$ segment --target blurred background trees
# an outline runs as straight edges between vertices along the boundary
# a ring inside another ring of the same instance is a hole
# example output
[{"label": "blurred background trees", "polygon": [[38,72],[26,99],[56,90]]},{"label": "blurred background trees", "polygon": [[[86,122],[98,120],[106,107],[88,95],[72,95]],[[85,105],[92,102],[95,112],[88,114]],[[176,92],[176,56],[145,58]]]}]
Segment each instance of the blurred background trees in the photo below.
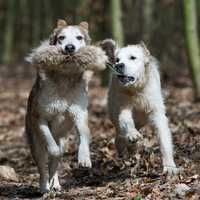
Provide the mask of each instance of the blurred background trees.
[{"label": "blurred background trees", "polygon": [[184,7],[185,21],[185,25],[186,39],[188,48],[188,52],[190,64],[191,65],[190,68],[193,82],[195,93],[196,99],[200,99],[200,52],[199,45],[198,30],[197,23],[196,4],[196,0],[184,0]]},{"label": "blurred background trees", "polygon": [[[177,76],[181,74],[188,74],[188,60],[195,69],[192,59],[188,59],[186,46],[190,48],[188,52],[194,52],[193,47],[199,43],[196,39],[200,28],[196,26],[196,37],[190,36],[191,32],[188,24],[192,24],[193,19],[186,13],[190,13],[186,5],[190,0],[162,0],[158,1],[152,0],[63,0],[0,0],[0,24],[1,28],[0,41],[0,64],[11,64],[9,69],[13,71],[15,65],[24,62],[24,56],[28,53],[30,49],[38,45],[39,41],[48,37],[53,29],[58,18],[65,18],[69,24],[74,24],[78,23],[82,20],[88,21],[90,25],[90,32],[94,42],[106,38],[115,38],[120,44],[137,43],[144,40],[151,52],[160,60],[164,79],[167,80],[177,80]],[[199,85],[200,76],[193,76],[198,73],[192,72],[196,92]],[[191,0],[196,3],[194,10],[200,10],[200,1],[196,0]],[[195,25],[200,17],[200,12],[197,12]],[[195,57],[200,53],[188,54],[189,55]],[[196,15],[192,11],[191,15]],[[185,29],[187,34],[185,36]],[[199,65],[198,62],[195,66]]]}]

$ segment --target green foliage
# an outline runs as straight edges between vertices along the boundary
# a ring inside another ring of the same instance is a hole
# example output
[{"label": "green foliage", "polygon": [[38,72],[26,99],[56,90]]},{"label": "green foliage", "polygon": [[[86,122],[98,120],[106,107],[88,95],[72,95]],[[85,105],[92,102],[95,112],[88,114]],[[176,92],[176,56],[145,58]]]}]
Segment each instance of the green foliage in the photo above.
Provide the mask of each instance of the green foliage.
[{"label": "green foliage", "polygon": [[142,200],[142,196],[139,194],[138,194],[131,200]]}]

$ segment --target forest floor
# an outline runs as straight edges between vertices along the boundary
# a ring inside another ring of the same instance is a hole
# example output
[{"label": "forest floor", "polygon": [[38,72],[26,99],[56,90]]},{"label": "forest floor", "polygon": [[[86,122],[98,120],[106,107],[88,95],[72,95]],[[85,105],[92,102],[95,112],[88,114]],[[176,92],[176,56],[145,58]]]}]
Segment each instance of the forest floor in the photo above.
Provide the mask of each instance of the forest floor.
[{"label": "forest floor", "polygon": [[129,156],[125,155],[123,160],[118,159],[114,145],[114,139],[115,131],[107,116],[106,107],[106,89],[99,86],[97,79],[91,85],[89,95],[89,124],[92,133],[91,154],[93,167],[90,169],[79,168],[77,164],[77,147],[76,136],[73,131],[69,135],[66,146],[66,152],[62,160],[59,170],[60,179],[62,187],[62,191],[57,193],[51,193],[42,197],[38,191],[38,175],[37,170],[30,155],[24,132],[24,120],[26,109],[27,98],[32,84],[31,78],[25,76],[20,78],[17,75],[4,78],[0,76],[0,166],[11,166],[17,174],[10,177],[0,177],[0,199],[59,199],[76,200],[109,199],[118,200],[133,199],[138,200],[142,198],[151,200],[158,199],[200,199],[200,103],[194,103],[192,100],[192,93],[191,84],[187,76],[179,76],[176,82],[168,82],[163,85],[170,125],[171,130],[173,135],[175,158],[177,165],[181,168],[181,172],[178,176],[168,177],[162,173],[161,156],[156,136],[150,126],[147,126],[141,130],[144,137],[138,144],[135,152]]}]

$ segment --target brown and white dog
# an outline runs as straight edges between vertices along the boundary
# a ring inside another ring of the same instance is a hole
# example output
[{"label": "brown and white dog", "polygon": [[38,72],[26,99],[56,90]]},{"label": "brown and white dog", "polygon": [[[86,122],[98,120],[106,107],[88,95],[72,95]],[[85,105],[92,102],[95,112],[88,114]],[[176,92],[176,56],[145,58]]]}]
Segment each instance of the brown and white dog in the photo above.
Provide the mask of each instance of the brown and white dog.
[{"label": "brown and white dog", "polygon": [[[57,27],[54,31],[49,40],[44,42],[30,54],[27,60],[33,65],[38,64],[37,61],[40,60],[44,64],[37,68],[37,76],[36,81],[33,87],[28,100],[28,106],[26,118],[26,129],[31,149],[32,154],[38,168],[40,175],[40,191],[43,193],[50,191],[52,189],[59,190],[61,187],[59,183],[57,169],[60,158],[64,151],[65,138],[68,131],[69,131],[74,125],[78,133],[80,141],[78,153],[78,163],[84,167],[92,167],[89,148],[90,132],[88,125],[88,113],[87,106],[88,102],[87,87],[87,81],[85,80],[84,73],[87,66],[93,70],[103,70],[107,61],[107,57],[102,49],[98,47],[90,46],[90,39],[88,31],[88,26],[87,22],[82,22],[78,25],[73,26],[69,25],[63,20],[58,20]],[[67,62],[68,55],[72,55],[72,58],[78,60],[78,62],[69,62],[68,64],[64,63],[64,67],[59,68],[60,66],[55,65],[49,66],[49,62],[54,64],[62,59],[63,62]]]}]

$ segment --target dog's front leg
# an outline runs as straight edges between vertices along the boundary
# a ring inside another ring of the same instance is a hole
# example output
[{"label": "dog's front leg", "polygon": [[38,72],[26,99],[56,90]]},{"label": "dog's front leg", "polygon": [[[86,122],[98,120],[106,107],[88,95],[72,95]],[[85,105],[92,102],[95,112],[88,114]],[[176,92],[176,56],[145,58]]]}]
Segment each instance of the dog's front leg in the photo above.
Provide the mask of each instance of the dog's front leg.
[{"label": "dog's front leg", "polygon": [[39,130],[41,138],[43,141],[43,142],[45,145],[50,156],[55,157],[59,157],[61,154],[61,152],[53,137],[46,121],[40,121],[39,126]]},{"label": "dog's front leg", "polygon": [[126,137],[127,139],[128,137],[128,140],[132,142],[133,141],[137,140],[138,138],[142,137],[141,135],[135,127],[135,124],[132,117],[132,109],[130,108],[126,108],[128,109],[122,109],[119,115],[119,124],[120,134]]},{"label": "dog's front leg", "polygon": [[75,127],[79,136],[79,142],[78,159],[78,163],[83,167],[87,167],[91,168],[92,165],[90,157],[89,142],[90,144],[90,131],[88,125],[88,113],[87,109],[80,108],[82,107],[77,105],[71,107],[71,112],[73,112],[74,118]]},{"label": "dog's front leg", "polygon": [[168,121],[168,120],[164,112],[156,112],[151,115],[151,119],[153,122],[157,131],[160,142],[162,156],[163,164],[163,172],[166,172],[170,174],[176,174],[178,170],[176,167],[173,156],[173,149],[171,132],[169,128]]},{"label": "dog's front leg", "polygon": [[122,109],[119,114],[118,118],[117,133],[115,142],[116,146],[119,156],[121,156],[121,155],[125,149],[125,147],[128,147],[127,144],[128,146],[127,142],[131,143],[137,140],[137,139],[142,137],[142,136],[135,127],[135,124],[132,117],[132,109],[130,108],[125,108],[127,109]]}]

